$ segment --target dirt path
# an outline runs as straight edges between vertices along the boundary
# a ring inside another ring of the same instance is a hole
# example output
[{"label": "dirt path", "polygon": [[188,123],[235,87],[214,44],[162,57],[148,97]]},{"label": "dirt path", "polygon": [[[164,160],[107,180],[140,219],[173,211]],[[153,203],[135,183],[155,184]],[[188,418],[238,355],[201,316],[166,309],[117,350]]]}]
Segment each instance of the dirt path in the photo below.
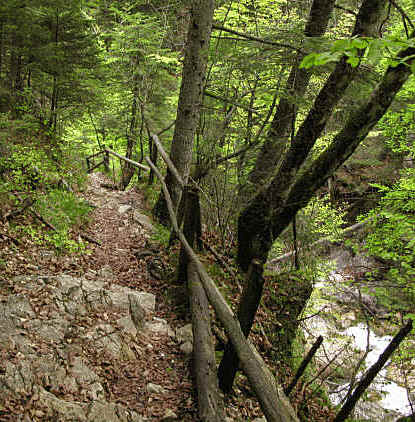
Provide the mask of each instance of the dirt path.
[{"label": "dirt path", "polygon": [[[152,275],[163,270],[163,257],[158,254],[157,246],[150,241],[151,228],[137,223],[138,219],[146,221],[143,211],[145,208],[143,196],[135,190],[125,191],[116,191],[100,186],[111,182],[99,173],[94,173],[90,177],[85,199],[97,207],[92,214],[93,222],[88,230],[96,240],[101,241],[102,247],[94,247],[92,254],[84,258],[84,262],[88,267],[85,278],[99,279],[102,269],[109,269],[112,274],[112,282],[140,291],[151,293],[156,296],[155,312],[147,318],[154,322],[161,320],[166,321],[173,331],[187,322],[179,319],[167,293],[171,290],[171,285]],[[160,333],[152,333],[143,355],[132,365],[126,365],[123,374],[117,373],[109,374],[107,381],[114,399],[123,403],[143,416],[162,418],[168,409],[177,416],[177,421],[197,421],[196,409],[192,394],[192,386],[190,372],[190,356],[181,351],[177,338],[170,335],[162,329]],[[163,387],[166,393],[149,395],[145,388],[149,382]]]},{"label": "dirt path", "polygon": [[0,365],[0,421],[92,421],[104,420],[108,422],[165,421],[198,421],[190,372],[191,352],[184,326],[189,322],[182,318],[184,314],[171,300],[172,293],[183,289],[165,282],[165,276],[168,271],[161,249],[151,242],[151,221],[143,214],[144,204],[142,196],[134,190],[123,192],[109,189],[101,185],[111,183],[101,173],[89,175],[88,187],[83,196],[94,208],[87,232],[103,246],[89,245],[88,253],[80,256],[57,256],[51,251],[25,248],[4,250],[4,257],[9,258],[4,276],[0,277],[0,351],[2,358]]}]

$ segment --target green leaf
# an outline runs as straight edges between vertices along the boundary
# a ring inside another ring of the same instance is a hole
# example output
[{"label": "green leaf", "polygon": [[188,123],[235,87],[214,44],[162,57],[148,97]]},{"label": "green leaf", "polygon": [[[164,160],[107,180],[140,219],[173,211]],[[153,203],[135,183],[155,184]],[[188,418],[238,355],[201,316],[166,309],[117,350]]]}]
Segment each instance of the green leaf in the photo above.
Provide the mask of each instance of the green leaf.
[{"label": "green leaf", "polygon": [[351,56],[347,59],[347,63],[349,63],[352,67],[356,67],[358,66],[360,62],[360,58],[355,56]]}]

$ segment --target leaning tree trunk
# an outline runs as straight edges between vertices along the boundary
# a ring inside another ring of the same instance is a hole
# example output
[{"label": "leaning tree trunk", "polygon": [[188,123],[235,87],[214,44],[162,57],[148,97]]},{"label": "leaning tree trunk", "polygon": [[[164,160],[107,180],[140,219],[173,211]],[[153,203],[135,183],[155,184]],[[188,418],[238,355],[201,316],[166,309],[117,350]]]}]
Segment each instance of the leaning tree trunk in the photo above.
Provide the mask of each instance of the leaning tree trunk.
[{"label": "leaning tree trunk", "polygon": [[[189,174],[193,151],[194,135],[199,121],[200,109],[203,94],[210,39],[215,2],[211,0],[192,0],[192,16],[189,26],[187,44],[185,55],[182,79],[174,134],[170,154],[171,160],[186,184]],[[168,168],[165,180],[172,198],[174,209],[177,210],[182,194],[182,188]],[[164,197],[161,193],[154,208],[154,214],[164,226],[169,224],[169,220],[166,202]]]},{"label": "leaning tree trunk", "polygon": [[[268,135],[260,151],[254,167],[249,176],[249,181],[254,187],[259,186],[266,182],[273,174],[277,164],[289,141],[291,135],[292,127],[298,108],[297,102],[303,97],[312,73],[309,69],[299,68],[299,65],[305,56],[305,52],[298,52],[286,84],[284,96],[279,102],[272,121]],[[304,32],[304,37],[321,37],[325,32],[336,0],[314,0],[310,10],[309,17]]]},{"label": "leaning tree trunk", "polygon": [[[308,190],[303,186],[296,184],[297,174],[323,130],[336,105],[355,76],[357,72],[343,57],[338,63],[317,97],[314,104],[297,133],[280,166],[276,175],[268,188],[258,194],[241,214],[238,220],[238,263],[245,272],[248,268],[249,264],[254,259],[265,262],[274,241],[291,222],[300,208],[306,205],[316,191],[332,173],[323,170],[318,177],[318,187]],[[383,16],[386,2],[382,0],[365,0],[360,8],[353,33],[354,36],[367,36],[376,33]],[[240,314],[252,312],[253,307],[240,307]],[[291,196],[293,183],[298,188]],[[237,368],[238,361],[234,360],[231,365]],[[333,157],[334,162],[337,158],[342,162],[343,156]],[[255,314],[249,317],[254,319]],[[308,180],[305,185],[309,184]]]}]

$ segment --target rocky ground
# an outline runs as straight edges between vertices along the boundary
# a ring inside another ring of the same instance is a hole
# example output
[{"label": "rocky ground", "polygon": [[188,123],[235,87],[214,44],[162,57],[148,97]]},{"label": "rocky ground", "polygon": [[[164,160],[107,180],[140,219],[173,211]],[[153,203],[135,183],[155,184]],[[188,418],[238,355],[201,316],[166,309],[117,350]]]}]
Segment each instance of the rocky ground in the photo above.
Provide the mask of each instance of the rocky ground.
[{"label": "rocky ground", "polygon": [[142,197],[136,191],[120,192],[100,186],[108,181],[99,173],[90,176],[88,189],[84,196],[95,207],[88,233],[103,245],[90,248],[89,254],[81,256],[57,256],[50,250],[17,251],[10,249],[7,265],[22,263],[18,270],[14,266],[14,277],[1,277],[0,330],[1,361],[0,366],[0,421],[89,421],[128,422],[149,420],[153,421],[197,421],[190,369],[190,357],[192,349],[191,325],[170,306],[167,291],[172,287],[160,278],[165,269],[156,246],[149,241],[153,229],[150,220],[143,213]]},{"label": "rocky ground", "polygon": [[[7,226],[0,221],[0,232],[8,235],[0,237],[0,413],[0,421],[42,422],[51,421],[105,421],[109,422],[164,421],[197,422],[197,404],[191,376],[192,333],[184,286],[171,281],[174,268],[169,266],[167,252],[155,240],[157,236],[141,193],[134,189],[124,192],[111,189],[111,181],[98,172],[89,176],[88,187],[81,195],[93,208],[90,224],[81,230],[101,245],[89,243],[86,254],[57,255],[29,237],[14,244]],[[226,422],[266,421],[244,375],[238,375],[233,394],[226,398]],[[263,327],[270,317],[262,308],[257,314],[257,323],[250,337],[270,367],[277,375],[279,382],[290,381],[290,371],[276,367]],[[303,386],[290,396],[293,406],[319,422],[333,420],[334,411],[311,394],[305,406]],[[215,277],[227,293],[227,297],[235,304],[239,298],[235,280],[226,280],[217,273]],[[265,290],[265,295],[272,295],[277,287],[271,284]],[[207,266],[216,259],[207,254],[203,258]],[[223,339],[223,332],[217,327],[218,337]],[[26,224],[23,218],[19,224]]]}]

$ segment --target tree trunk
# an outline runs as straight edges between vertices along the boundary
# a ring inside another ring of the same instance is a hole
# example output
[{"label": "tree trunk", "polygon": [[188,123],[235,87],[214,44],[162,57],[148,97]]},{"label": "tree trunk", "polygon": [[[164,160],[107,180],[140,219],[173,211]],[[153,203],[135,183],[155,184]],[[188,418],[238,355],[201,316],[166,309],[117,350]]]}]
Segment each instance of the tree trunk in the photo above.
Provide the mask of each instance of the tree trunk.
[{"label": "tree trunk", "polygon": [[[247,337],[253,324],[255,315],[258,308],[263,288],[264,280],[262,276],[263,268],[263,264],[258,261],[253,261],[248,272],[247,277],[237,313],[237,315],[243,334]],[[230,392],[239,366],[239,360],[236,352],[230,341],[227,342],[223,357],[220,363],[218,371],[219,385],[221,389],[225,394]]]},{"label": "tree trunk", "polygon": [[[250,262],[256,258],[265,262],[270,248],[276,236],[272,229],[271,220],[274,212],[285,200],[300,168],[304,163],[317,140],[321,134],[336,105],[357,73],[357,68],[352,68],[344,56],[338,63],[317,97],[314,104],[303,123],[300,127],[290,147],[284,157],[276,175],[268,188],[259,193],[244,210],[239,217],[238,226],[239,245],[238,250],[238,262],[243,270],[247,271]],[[365,0],[360,8],[353,33],[353,36],[373,35],[381,22],[386,2],[382,0]],[[363,48],[359,54],[364,54]],[[295,214],[290,216],[290,220]]]},{"label": "tree trunk", "polygon": [[[171,159],[186,185],[190,170],[195,132],[198,124],[205,80],[205,75],[209,49],[210,36],[215,2],[211,0],[193,0],[192,5],[192,16],[189,26],[188,35],[178,107],[174,134],[170,154]],[[182,194],[182,188],[168,168],[165,180],[172,198],[174,209],[177,210]],[[154,214],[162,224],[168,225],[168,213],[164,196],[160,194],[154,209]]]},{"label": "tree trunk", "polygon": [[216,362],[213,336],[211,328],[211,322],[209,310],[209,303],[195,266],[194,262],[189,262],[188,269],[188,287],[190,299],[193,333],[193,360],[194,374],[198,398],[199,416],[200,420],[204,422],[224,422],[224,404],[219,390],[216,372]]},{"label": "tree trunk", "polygon": [[412,320],[409,320],[405,326],[397,333],[375,363],[367,371],[352,394],[344,404],[339,412],[336,416],[333,422],[344,422],[353,410],[356,404],[365,391],[370,385],[390,357],[404,339],[412,330]]},{"label": "tree trunk", "polygon": [[[133,86],[132,91],[133,97],[131,107],[131,117],[130,126],[128,130],[127,137],[127,145],[126,152],[125,156],[130,159],[134,158],[133,157],[133,153],[137,140],[137,135],[136,131],[137,123],[138,97],[138,76],[136,73],[137,68],[139,64],[139,59],[137,56],[134,69]],[[122,167],[121,182],[121,189],[125,190],[129,184],[133,176],[135,171],[134,167],[127,162],[126,161]]]},{"label": "tree trunk", "polygon": [[[255,197],[238,218],[238,263],[245,272],[250,262],[255,259],[265,262],[274,241],[292,221],[299,209],[306,205],[310,199],[330,174],[322,170],[319,178],[316,174],[317,183],[311,187],[308,179],[304,181],[304,175],[300,176],[303,186],[296,182],[297,174],[323,130],[334,108],[353,79],[357,71],[346,62],[346,58],[342,58],[337,65],[317,97],[313,106],[300,128],[284,158],[275,177],[269,187]],[[382,0],[364,0],[357,17],[353,35],[372,35],[377,29],[382,19],[386,1]],[[250,309],[241,309],[241,313],[250,312]],[[337,158],[342,162],[344,157],[340,154]],[[367,115],[361,115],[360,119],[369,117]],[[294,184],[296,188],[294,192],[291,188]],[[233,365],[237,365],[236,360]],[[350,142],[349,138],[346,143]]]},{"label": "tree trunk", "polygon": [[[292,67],[285,89],[284,97],[280,99],[266,140],[259,154],[254,167],[249,176],[249,181],[253,186],[253,192],[256,187],[266,183],[275,172],[276,166],[288,144],[291,135],[292,123],[295,119],[298,108],[297,102],[303,97],[312,73],[310,70],[304,68],[300,69],[299,66],[306,53],[299,52]],[[310,11],[309,16],[304,32],[304,37],[321,37],[325,32],[336,0],[314,0]]]},{"label": "tree trunk", "polygon": [[[201,237],[201,215],[198,191],[186,188],[181,200],[185,199],[185,204],[183,233],[191,246],[194,247],[195,244],[199,244],[200,243],[195,241]],[[187,282],[187,269],[189,261],[185,248],[182,245],[180,252],[177,281],[185,283]]]},{"label": "tree trunk", "polygon": [[168,210],[173,227],[182,243],[185,247],[189,257],[195,264],[201,281],[210,303],[213,306],[218,317],[222,323],[235,348],[242,367],[250,382],[263,410],[268,422],[298,422],[298,419],[290,403],[263,360],[254,347],[247,341],[235,316],[226,301],[222,296],[214,282],[209,276],[195,253],[188,243],[185,237],[179,228],[168,189],[161,176],[157,168],[147,159],[148,163],[162,183],[162,189],[166,199]]}]

